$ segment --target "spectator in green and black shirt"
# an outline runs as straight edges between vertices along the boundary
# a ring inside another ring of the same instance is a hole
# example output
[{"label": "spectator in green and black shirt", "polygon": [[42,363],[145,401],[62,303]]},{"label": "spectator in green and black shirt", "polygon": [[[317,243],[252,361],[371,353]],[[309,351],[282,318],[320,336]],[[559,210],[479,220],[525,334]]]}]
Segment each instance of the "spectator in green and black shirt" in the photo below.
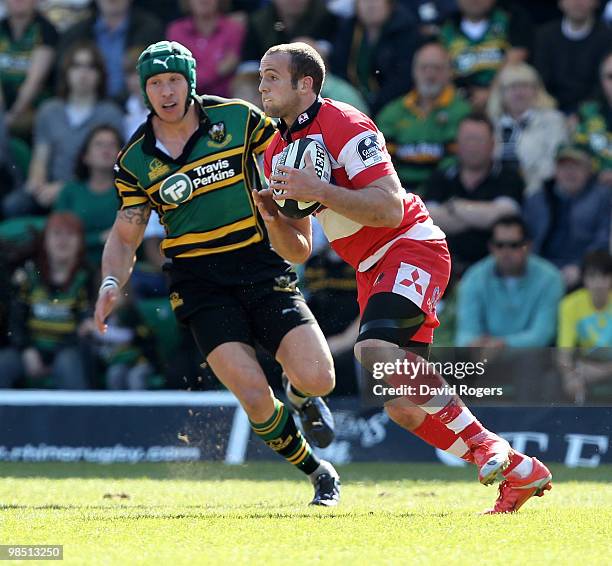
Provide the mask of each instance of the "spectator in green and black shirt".
[{"label": "spectator in green and black shirt", "polygon": [[416,87],[403,97],[396,99],[384,107],[375,120],[385,137],[388,149],[394,161],[396,169],[404,187],[411,192],[421,193],[424,184],[439,165],[450,164],[449,159],[455,152],[455,142],[459,123],[471,110],[470,105],[454,88],[451,81],[451,68],[448,52],[439,44],[432,43],[424,46],[416,53],[413,63],[413,76]]},{"label": "spectator in green and black shirt", "polygon": [[595,155],[599,169],[598,181],[602,184],[612,188],[612,52],[606,56],[600,67],[600,94],[598,98],[584,103],[579,109],[578,115],[579,121],[575,136],[575,142],[581,145],[589,147],[591,153]]},{"label": "spectator in green and black shirt", "polygon": [[458,0],[459,13],[449,18],[442,26],[440,36],[442,42],[450,52],[455,74],[455,85],[466,89],[473,106],[478,110],[484,110],[487,101],[489,88],[499,70],[505,63],[517,63],[526,60],[531,49],[531,40],[533,33],[531,21],[525,13],[516,9],[510,9],[495,0]]},{"label": "spectator in green and black shirt", "polygon": [[29,137],[33,118],[33,109],[43,94],[52,65],[58,38],[55,28],[41,15],[35,9],[37,2],[30,0],[26,1],[6,0],[7,17],[0,20],[0,78],[1,92],[7,112],[6,117],[7,126],[13,131],[25,137]]},{"label": "spectator in green and black shirt", "polygon": [[90,277],[83,265],[84,242],[82,225],[79,219],[70,213],[54,213],[49,217],[36,261],[15,272],[14,280],[17,290],[11,326],[13,344],[19,351],[16,362],[4,367],[0,375],[0,386],[9,386],[25,377],[28,384],[37,387],[52,387],[62,389],[84,389],[88,387],[84,360],[80,346],[80,329],[90,313]]}]

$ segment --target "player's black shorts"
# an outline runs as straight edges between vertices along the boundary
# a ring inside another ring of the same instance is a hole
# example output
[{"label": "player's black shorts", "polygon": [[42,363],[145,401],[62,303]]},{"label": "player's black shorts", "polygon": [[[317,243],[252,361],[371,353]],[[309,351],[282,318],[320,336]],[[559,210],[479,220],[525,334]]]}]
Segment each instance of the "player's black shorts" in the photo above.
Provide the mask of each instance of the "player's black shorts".
[{"label": "player's black shorts", "polygon": [[414,335],[423,323],[425,319],[425,315],[418,306],[405,297],[392,293],[381,292],[371,296],[368,302],[360,322],[360,328],[357,342],[369,339],[377,339],[395,344],[401,348],[406,348],[417,351],[421,355],[428,358],[429,352],[429,345],[412,339]]},{"label": "player's black shorts", "polygon": [[[258,343],[274,356],[284,336],[292,329],[303,324],[316,322],[302,295],[296,286],[297,275],[288,269],[288,264],[265,253],[258,256],[250,254],[232,254],[231,258],[206,259],[198,262],[198,258],[176,261],[167,269],[170,273],[170,301],[178,320],[190,327],[202,355],[206,358],[214,348],[224,343],[235,341],[245,343],[253,346]],[[232,260],[241,262],[232,266]]]}]

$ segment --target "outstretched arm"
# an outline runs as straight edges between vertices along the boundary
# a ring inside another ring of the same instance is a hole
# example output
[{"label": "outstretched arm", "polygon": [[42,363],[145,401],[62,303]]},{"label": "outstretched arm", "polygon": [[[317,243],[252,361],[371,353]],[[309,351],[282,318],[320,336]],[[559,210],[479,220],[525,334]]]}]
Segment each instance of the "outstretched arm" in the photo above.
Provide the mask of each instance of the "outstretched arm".
[{"label": "outstretched arm", "polygon": [[129,278],[134,264],[136,251],[142,241],[144,233],[150,214],[150,206],[148,204],[121,209],[118,213],[104,248],[102,259],[102,283],[96,304],[95,315],[96,326],[100,332],[104,332],[106,328],[105,321],[112,311],[119,295],[120,289],[125,285]]}]

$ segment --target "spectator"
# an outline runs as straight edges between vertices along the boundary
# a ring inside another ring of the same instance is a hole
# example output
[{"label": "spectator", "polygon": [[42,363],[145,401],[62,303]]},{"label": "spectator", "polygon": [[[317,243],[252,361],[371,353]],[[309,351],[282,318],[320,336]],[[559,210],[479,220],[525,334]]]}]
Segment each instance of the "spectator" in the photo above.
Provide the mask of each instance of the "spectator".
[{"label": "spectator", "polygon": [[471,267],[464,275],[459,284],[457,311],[457,333],[456,342],[458,346],[487,347],[541,347],[550,345],[555,338],[557,309],[564,292],[562,277],[558,270],[547,261],[532,255],[525,224],[519,216],[502,217],[494,224],[489,249],[491,255]]},{"label": "spectator", "polygon": [[329,12],[324,0],[273,0],[249,15],[246,36],[243,46],[241,58],[242,62],[238,68],[238,73],[259,71],[259,61],[268,48],[277,44],[288,43],[300,36],[307,36],[325,42],[327,51],[330,47],[336,31],[336,17]]},{"label": "spectator", "polygon": [[13,342],[19,353],[0,373],[1,386],[8,387],[24,377],[32,385],[40,387],[49,385],[61,389],[84,389],[88,387],[84,361],[80,347],[79,329],[90,314],[91,300],[90,277],[83,264],[84,242],[81,220],[69,213],[53,213],[48,218],[35,264],[29,264],[15,273],[14,280],[18,288],[11,327]]},{"label": "spectator", "polygon": [[[439,32],[439,24],[457,10],[456,0],[395,0],[408,10],[413,20],[417,23],[419,34],[427,38],[434,38],[438,36]],[[355,13],[355,4],[354,0],[327,0],[328,9],[340,17],[347,18],[353,17]]]},{"label": "spectator", "polygon": [[612,51],[603,59],[600,69],[600,90],[599,95],[595,100],[584,103],[580,108],[578,114],[579,120],[575,137],[575,142],[581,145],[588,146],[597,159],[599,171],[598,181],[602,184],[612,188]]},{"label": "spectator", "polygon": [[387,103],[409,90],[411,85],[411,77],[410,73],[412,58],[417,46],[417,33],[415,24],[406,8],[389,0],[356,0],[356,16],[341,23],[339,31],[331,58],[331,68],[332,72],[347,80],[357,88],[365,99],[374,115]]},{"label": "spectator", "polygon": [[612,34],[602,22],[597,21],[596,16],[598,0],[559,0],[559,5],[563,13],[563,19],[543,25],[537,36],[535,52],[535,64],[547,90],[558,101],[560,110],[567,114],[575,112],[581,102],[592,96],[597,79],[599,65],[612,43]]},{"label": "spectator", "polygon": [[417,22],[419,33],[423,36],[429,38],[437,38],[439,35],[441,23],[457,11],[457,4],[456,0],[400,0],[400,3],[406,6],[412,13]]},{"label": "spectator", "polygon": [[60,44],[60,61],[64,58],[67,49],[76,42],[84,40],[93,40],[103,55],[106,72],[108,77],[106,95],[118,99],[125,95],[126,87],[125,83],[124,66],[125,53],[131,46],[147,45],[163,39],[163,27],[157,18],[148,12],[131,6],[133,0],[96,0],[97,14],[77,24],[66,31]]},{"label": "spectator", "polygon": [[612,200],[610,190],[596,182],[590,156],[581,148],[570,146],[562,146],[558,152],[555,177],[544,184],[543,188],[528,199],[525,204],[525,218],[533,236],[534,244],[534,252],[554,263],[563,273],[568,288],[574,288],[580,280],[580,265],[585,254],[590,251],[607,248],[609,243]]},{"label": "spectator", "polygon": [[323,98],[330,98],[353,106],[366,114],[370,112],[365,100],[358,90],[347,81],[329,71],[329,63],[327,55],[327,50],[317,41],[308,37],[301,37],[294,40],[296,42],[302,42],[307,44],[314,48],[321,55],[326,67],[325,79],[320,93]]},{"label": "spectator", "polygon": [[6,111],[5,120],[6,126],[15,134],[26,139],[30,138],[34,112],[35,108],[45,93],[45,89],[52,66],[58,39],[57,30],[36,9],[37,0],[6,0],[7,16],[0,21],[0,85]]},{"label": "spectator", "polygon": [[[170,22],[181,17],[182,12],[181,8],[182,0],[176,1],[178,0],[134,0],[134,6],[152,14],[161,22]],[[237,4],[237,0],[233,0],[232,5]],[[231,0],[223,0],[227,3]]]},{"label": "spectator", "polygon": [[150,111],[145,104],[140,85],[140,79],[136,67],[138,58],[145,47],[136,46],[131,48],[127,51],[124,63],[124,70],[126,78],[127,92],[128,96],[125,102],[124,107],[125,114],[124,119],[123,133],[126,140],[129,140],[141,124],[142,125],[146,120]]},{"label": "spectator", "polygon": [[123,142],[120,132],[111,126],[102,125],[94,128],[85,141],[78,157],[75,172],[75,180],[69,182],[62,188],[55,205],[55,210],[70,212],[80,218],[84,228],[87,259],[90,265],[99,266],[104,244],[119,207],[119,203],[114,185],[114,164]]},{"label": "spectator", "polygon": [[220,0],[186,0],[186,5],[189,16],[177,20],[169,25],[166,34],[167,40],[179,42],[190,50],[196,60],[198,70],[196,88],[197,94],[206,94],[226,97],[230,96],[230,83],[239,62],[245,31],[242,23],[235,19],[223,14],[220,7]]},{"label": "spectator", "polygon": [[520,212],[524,184],[517,172],[493,160],[494,138],[493,125],[484,115],[472,114],[461,120],[458,132],[458,164],[446,170],[434,172],[427,183],[424,193],[424,198],[434,222],[445,231],[456,271],[460,273],[469,265],[487,256],[487,242],[490,238],[492,225],[503,216]]},{"label": "spectator", "polygon": [[585,256],[583,271],[584,288],[574,291],[562,300],[559,311],[559,332],[557,342],[557,357],[562,376],[564,392],[575,402],[584,403],[590,385],[612,377],[612,257],[607,251],[596,251]]},{"label": "spectator", "polygon": [[33,153],[26,190],[14,193],[5,200],[5,215],[12,216],[35,212],[43,212],[52,207],[62,186],[72,178],[78,153],[88,135],[95,126],[102,124],[110,124],[120,130],[124,119],[121,110],[112,102],[104,100],[105,86],[105,73],[101,55],[93,43],[75,43],[63,59],[58,86],[57,97],[46,101],[41,107],[36,118]]},{"label": "spectator", "polygon": [[91,0],[38,0],[39,8],[40,12],[56,27],[57,31],[61,34],[70,27],[83,20],[89,16],[91,12]]},{"label": "spectator", "polygon": [[377,117],[376,122],[385,137],[397,171],[404,186],[410,191],[421,193],[424,184],[437,167],[447,165],[450,157],[455,154],[458,127],[460,120],[470,113],[470,106],[456,91],[452,85],[450,61],[448,53],[440,44],[430,43],[420,48],[415,55],[413,62],[413,75],[415,88],[406,95],[386,105]]},{"label": "spectator", "polygon": [[481,111],[485,109],[491,85],[498,71],[507,63],[518,63],[526,60],[530,53],[533,34],[533,27],[528,17],[522,10],[505,8],[495,0],[457,0],[459,13],[450,17],[442,26],[440,36],[442,42],[451,54],[455,75],[456,85],[464,89],[475,109]]},{"label": "spectator", "polygon": [[531,194],[540,188],[544,181],[554,175],[555,158],[558,147],[569,139],[564,116],[555,109],[556,103],[545,90],[537,73],[532,67],[524,63],[505,66],[500,72],[497,80],[491,91],[488,106],[488,113],[495,126],[496,140],[496,157],[506,165],[518,169],[525,180],[527,194]]}]

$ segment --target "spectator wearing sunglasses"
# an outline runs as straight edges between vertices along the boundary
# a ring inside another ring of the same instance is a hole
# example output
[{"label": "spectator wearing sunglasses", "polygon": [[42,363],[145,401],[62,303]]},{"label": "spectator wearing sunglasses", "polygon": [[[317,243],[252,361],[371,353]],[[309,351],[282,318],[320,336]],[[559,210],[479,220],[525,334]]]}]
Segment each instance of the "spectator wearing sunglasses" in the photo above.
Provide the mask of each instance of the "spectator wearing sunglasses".
[{"label": "spectator wearing sunglasses", "polygon": [[575,289],[580,279],[580,266],[586,253],[602,249],[607,249],[610,241],[610,230],[612,199],[609,188],[598,183],[594,171],[592,156],[581,147],[564,145],[557,152],[555,176],[544,184],[542,189],[527,199],[524,212],[525,218],[533,237],[533,251],[552,262],[562,271],[567,287],[571,290]]},{"label": "spectator wearing sunglasses", "polygon": [[458,292],[456,345],[489,348],[517,347],[530,348],[549,346],[555,338],[558,306],[565,290],[561,274],[551,263],[532,254],[526,226],[521,216],[505,216],[495,222],[489,244],[490,255],[467,270],[460,282]]}]

